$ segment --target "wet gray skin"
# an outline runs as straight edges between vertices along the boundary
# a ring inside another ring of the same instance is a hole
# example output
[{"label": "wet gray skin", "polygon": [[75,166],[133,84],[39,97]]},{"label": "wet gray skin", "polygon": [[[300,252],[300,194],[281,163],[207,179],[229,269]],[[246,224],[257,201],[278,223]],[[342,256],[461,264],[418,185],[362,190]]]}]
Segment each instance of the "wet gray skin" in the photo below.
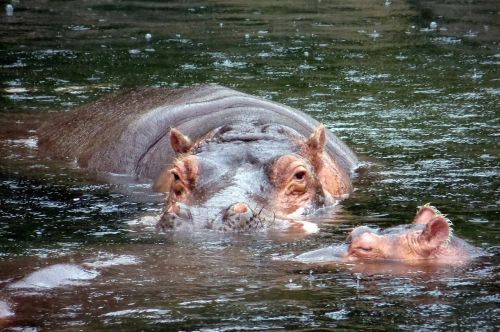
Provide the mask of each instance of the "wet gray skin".
[{"label": "wet gray skin", "polygon": [[[142,178],[156,179],[165,167],[173,162],[177,156],[171,147],[169,141],[169,130],[175,127],[194,140],[199,139],[215,129],[229,125],[250,123],[277,124],[295,131],[303,137],[309,137],[320,123],[302,112],[280,104],[217,85],[202,85],[180,89],[146,88],[142,89],[126,90],[108,96],[74,111],[61,115],[38,130],[39,148],[43,154],[59,157],[75,158],[79,166],[92,170],[132,175]],[[344,173],[349,174],[357,166],[358,160],[352,151],[339,139],[327,130],[325,151],[336,160]]]}]

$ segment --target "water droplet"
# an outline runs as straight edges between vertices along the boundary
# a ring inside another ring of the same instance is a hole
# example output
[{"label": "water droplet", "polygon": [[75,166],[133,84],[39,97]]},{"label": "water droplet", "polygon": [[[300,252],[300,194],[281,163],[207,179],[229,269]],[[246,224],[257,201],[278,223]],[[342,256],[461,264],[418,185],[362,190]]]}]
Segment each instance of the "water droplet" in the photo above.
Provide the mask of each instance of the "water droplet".
[{"label": "water droplet", "polygon": [[7,4],[5,8],[6,14],[8,16],[13,16],[14,11],[14,7],[10,4]]},{"label": "water droplet", "polygon": [[369,35],[369,36],[375,39],[379,38],[381,35],[380,33],[375,30],[370,34]]}]

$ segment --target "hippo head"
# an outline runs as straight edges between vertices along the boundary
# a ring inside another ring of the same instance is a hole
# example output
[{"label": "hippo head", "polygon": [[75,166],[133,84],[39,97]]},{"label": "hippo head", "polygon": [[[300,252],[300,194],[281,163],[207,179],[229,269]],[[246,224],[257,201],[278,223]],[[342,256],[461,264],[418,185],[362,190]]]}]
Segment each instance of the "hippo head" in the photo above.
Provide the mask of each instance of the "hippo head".
[{"label": "hippo head", "polygon": [[449,243],[452,237],[451,222],[436,209],[428,205],[420,208],[412,224],[393,227],[383,231],[379,231],[366,226],[361,226],[353,229],[348,237],[348,242],[349,246],[345,258],[349,260],[411,260],[439,258],[440,255],[449,254]]},{"label": "hippo head", "polygon": [[217,128],[195,140],[185,135],[179,130],[174,128],[170,130],[170,143],[177,156],[176,161],[161,173],[154,185],[155,191],[166,192],[166,205],[159,224],[162,229],[170,228],[181,222],[201,223],[210,228],[224,230],[245,230],[263,226],[278,218],[290,218],[307,213],[322,206],[334,204],[335,200],[349,193],[351,189],[349,178],[343,175],[335,161],[325,150],[325,128],[321,125],[308,137],[304,137],[291,128],[274,124],[242,123]]}]

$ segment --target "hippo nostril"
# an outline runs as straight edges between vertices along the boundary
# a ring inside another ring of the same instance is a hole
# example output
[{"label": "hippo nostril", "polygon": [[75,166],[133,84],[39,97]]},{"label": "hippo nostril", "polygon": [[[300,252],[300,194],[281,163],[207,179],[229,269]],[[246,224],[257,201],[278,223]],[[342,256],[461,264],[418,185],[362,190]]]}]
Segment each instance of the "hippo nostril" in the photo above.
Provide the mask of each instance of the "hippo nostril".
[{"label": "hippo nostril", "polygon": [[192,218],[189,206],[186,205],[178,202],[175,202],[168,207],[167,212],[167,213],[178,216],[178,217],[186,219],[192,219]]},{"label": "hippo nostril", "polygon": [[238,231],[251,229],[257,227],[260,225],[258,217],[252,209],[245,203],[240,202],[232,205],[226,210],[223,216],[223,222],[224,224],[223,229],[227,230]]},{"label": "hippo nostril", "polygon": [[243,203],[235,203],[231,208],[234,213],[242,214],[245,213],[250,210],[247,204]]},{"label": "hippo nostril", "polygon": [[186,205],[181,203],[176,203],[175,205],[175,209],[174,214],[178,217],[185,220],[191,220],[193,219],[190,208]]},{"label": "hippo nostril", "polygon": [[174,203],[166,209],[162,214],[156,226],[157,230],[164,231],[176,228],[178,224],[186,222],[186,221],[191,222],[193,218],[189,207],[183,204],[179,203]]}]

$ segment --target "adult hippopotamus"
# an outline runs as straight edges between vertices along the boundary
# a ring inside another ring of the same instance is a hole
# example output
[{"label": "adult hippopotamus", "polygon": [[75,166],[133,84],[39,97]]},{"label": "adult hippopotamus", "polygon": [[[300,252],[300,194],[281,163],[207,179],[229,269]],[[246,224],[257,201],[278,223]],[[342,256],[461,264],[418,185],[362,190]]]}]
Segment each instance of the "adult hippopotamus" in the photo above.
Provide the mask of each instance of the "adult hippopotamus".
[{"label": "adult hippopotamus", "polygon": [[450,264],[467,261],[475,257],[485,255],[483,251],[471,245],[465,241],[453,235],[450,221],[434,207],[427,204],[420,208],[411,224],[392,227],[381,231],[365,226],[359,226],[352,230],[347,239],[347,246],[331,246],[299,255],[294,259],[304,262],[325,262],[329,261],[348,262],[379,260],[389,260],[416,263],[420,262],[433,263],[443,263]]},{"label": "adult hippopotamus", "polygon": [[358,163],[356,156],[344,143],[322,125],[304,113],[286,106],[216,85],[205,85],[180,89],[137,89],[112,95],[64,115],[39,129],[39,147],[41,152],[54,156],[63,156],[75,159],[80,167],[103,172],[122,173],[153,180],[155,191],[166,192],[166,205],[159,224],[162,229],[173,227],[177,222],[196,221],[210,227],[220,229],[246,229],[256,227],[276,218],[288,218],[309,213],[318,208],[331,205],[352,191],[351,175]]}]

